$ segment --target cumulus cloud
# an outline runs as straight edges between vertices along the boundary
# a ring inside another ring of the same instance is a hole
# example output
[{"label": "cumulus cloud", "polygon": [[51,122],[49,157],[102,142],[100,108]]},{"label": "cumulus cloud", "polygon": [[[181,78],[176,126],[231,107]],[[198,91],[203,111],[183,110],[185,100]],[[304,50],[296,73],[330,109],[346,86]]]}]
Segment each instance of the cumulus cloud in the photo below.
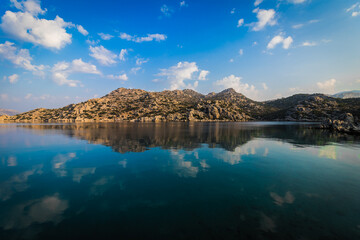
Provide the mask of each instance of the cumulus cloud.
[{"label": "cumulus cloud", "polygon": [[136,65],[141,66],[143,64],[148,62],[149,60],[150,59],[138,58],[136,60]]},{"label": "cumulus cloud", "polygon": [[115,36],[108,34],[102,33],[98,33],[99,36],[104,40],[109,40],[113,38]]},{"label": "cumulus cloud", "polygon": [[16,8],[22,11],[31,13],[35,15],[42,14],[43,14],[46,12],[46,8],[45,10],[41,9],[40,2],[39,0],[30,0],[18,2],[17,0],[10,0],[10,1],[14,6]]},{"label": "cumulus cloud", "polygon": [[125,61],[126,60],[125,57],[128,53],[128,50],[127,49],[123,49],[120,51],[119,58],[121,61]]},{"label": "cumulus cloud", "polygon": [[132,74],[137,74],[138,71],[141,70],[141,67],[133,67],[135,68],[131,68],[131,70],[130,70]]},{"label": "cumulus cloud", "polygon": [[83,28],[84,27],[80,25],[76,25],[77,29],[82,35],[87,36],[89,34],[88,31]]},{"label": "cumulus cloud", "polygon": [[237,27],[239,27],[243,26],[244,22],[244,19],[239,19],[238,22]]},{"label": "cumulus cloud", "polygon": [[122,74],[120,75],[108,75],[106,76],[110,79],[116,80],[127,81],[128,79],[127,75],[126,74]]},{"label": "cumulus cloud", "polygon": [[264,90],[268,90],[268,87],[266,83],[262,83],[263,88]]},{"label": "cumulus cloud", "polygon": [[301,46],[308,47],[316,46],[318,44],[316,42],[312,42],[306,41],[302,43]]},{"label": "cumulus cloud", "polygon": [[185,1],[180,1],[180,7],[187,7],[188,6]]},{"label": "cumulus cloud", "polygon": [[322,82],[317,82],[317,86],[318,88],[326,93],[334,93],[335,91],[335,89],[336,79],[332,79]]},{"label": "cumulus cloud", "polygon": [[354,17],[356,17],[360,15],[360,2],[357,2],[347,9],[346,8],[346,12],[351,12],[351,16]]},{"label": "cumulus cloud", "polygon": [[121,33],[119,37],[122,39],[129,41],[132,41],[137,43],[146,42],[154,41],[158,41],[158,42],[166,40],[167,36],[163,34],[157,34],[159,33],[153,34],[147,34],[147,36],[139,37],[135,35],[133,35],[133,36],[126,33]]},{"label": "cumulus cloud", "polygon": [[167,17],[171,16],[171,15],[173,12],[173,10],[165,4],[161,6],[160,10],[163,14],[163,15]]},{"label": "cumulus cloud", "polygon": [[262,0],[256,0],[254,3],[255,8],[256,7],[262,3],[264,1]]},{"label": "cumulus cloud", "polygon": [[75,26],[71,23],[65,22],[61,17],[57,16],[54,20],[49,20],[37,17],[39,14],[43,14],[47,11],[40,8],[40,2],[36,0],[30,0],[19,2],[15,0],[11,0],[16,8],[20,10],[19,12],[6,11],[2,18],[2,22],[0,26],[4,32],[16,38],[52,49],[60,49],[71,42],[72,35],[66,32],[66,28]]},{"label": "cumulus cloud", "polygon": [[258,94],[258,90],[256,89],[254,85],[250,85],[246,83],[243,83],[241,82],[242,78],[234,75],[230,75],[230,76],[225,77],[222,79],[215,82],[215,85],[220,86],[226,89],[228,88],[232,88],[236,91],[245,95],[248,97],[253,98],[257,98]]},{"label": "cumulus cloud", "polygon": [[98,46],[94,47],[90,46],[89,49],[91,53],[89,55],[96,59],[97,60],[103,65],[108,65],[115,64],[116,62],[117,55],[102,46]]},{"label": "cumulus cloud", "polygon": [[284,49],[288,49],[291,45],[293,41],[292,37],[290,36],[286,38],[285,38],[281,35],[277,35],[268,43],[267,48],[270,49],[274,49],[278,44],[282,44]]},{"label": "cumulus cloud", "polygon": [[69,76],[73,73],[77,73],[98,74],[102,74],[98,71],[96,66],[89,63],[83,62],[81,58],[80,59],[76,59],[71,62],[71,63],[63,61],[64,62],[59,62],[54,65],[52,69],[52,78],[54,82],[61,86],[66,85],[72,87],[76,87],[80,85],[81,81],[68,79]]},{"label": "cumulus cloud", "polygon": [[206,70],[201,70],[199,75],[198,80],[208,80],[206,78],[207,76],[210,72]]},{"label": "cumulus cloud", "polygon": [[12,74],[14,75],[11,75],[8,77],[9,83],[13,84],[17,82],[19,77],[20,76],[16,74]]},{"label": "cumulus cloud", "polygon": [[31,57],[28,49],[17,49],[14,44],[14,43],[6,41],[4,44],[0,44],[0,57],[1,57],[8,60],[17,66],[18,66],[32,72],[36,75],[44,75],[43,71],[45,67],[42,65],[37,66],[32,64],[32,57]]},{"label": "cumulus cloud", "polygon": [[277,22],[275,16],[276,18],[276,13],[274,9],[272,9],[266,10],[257,8],[253,10],[253,13],[256,13],[258,21],[251,24],[249,25],[252,26],[252,31],[259,31],[263,29],[267,26],[274,26]]},{"label": "cumulus cloud", "polygon": [[[171,90],[188,88],[191,89],[195,89],[198,85],[198,81],[200,77],[202,81],[206,77],[208,73],[208,71],[202,70],[198,76],[197,77],[195,73],[199,72],[199,69],[196,63],[197,62],[188,62],[184,61],[186,62],[180,62],[177,64],[166,69],[160,69],[160,73],[157,74],[157,76],[163,76],[167,78],[170,82],[170,88]],[[194,81],[192,85],[191,83],[186,84],[185,81]]]}]

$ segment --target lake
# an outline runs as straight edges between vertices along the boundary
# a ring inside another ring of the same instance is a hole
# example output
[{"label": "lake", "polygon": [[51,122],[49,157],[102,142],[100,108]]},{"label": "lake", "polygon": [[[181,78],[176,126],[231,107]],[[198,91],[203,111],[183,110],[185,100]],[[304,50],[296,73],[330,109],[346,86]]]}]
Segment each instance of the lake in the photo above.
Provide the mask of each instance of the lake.
[{"label": "lake", "polygon": [[313,124],[297,123],[253,123],[120,123],[76,124],[1,124],[0,130],[0,239],[170,239],[294,239],[298,240],[313,239],[360,239],[360,141],[359,137],[316,129]]}]

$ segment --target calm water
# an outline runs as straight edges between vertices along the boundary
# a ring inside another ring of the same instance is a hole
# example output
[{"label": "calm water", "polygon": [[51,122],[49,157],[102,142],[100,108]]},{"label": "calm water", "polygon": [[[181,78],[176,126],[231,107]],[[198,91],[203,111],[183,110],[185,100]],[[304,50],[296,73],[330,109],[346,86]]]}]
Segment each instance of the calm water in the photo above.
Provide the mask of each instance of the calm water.
[{"label": "calm water", "polygon": [[354,137],[309,128],[309,125],[284,123],[188,123],[149,124],[100,124],[0,125],[0,239],[165,239],[169,240],[190,239],[360,239],[360,140]]}]

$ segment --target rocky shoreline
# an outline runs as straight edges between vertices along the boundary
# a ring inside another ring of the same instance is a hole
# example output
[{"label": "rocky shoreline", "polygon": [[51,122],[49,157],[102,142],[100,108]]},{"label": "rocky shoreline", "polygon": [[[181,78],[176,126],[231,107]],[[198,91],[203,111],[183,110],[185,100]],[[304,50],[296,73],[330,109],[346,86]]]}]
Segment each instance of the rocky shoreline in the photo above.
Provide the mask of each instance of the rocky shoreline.
[{"label": "rocky shoreline", "polygon": [[341,114],[338,118],[334,119],[327,119],[321,123],[320,128],[325,129],[327,129],[340,132],[352,134],[360,134],[360,125],[359,120],[350,113],[343,113],[345,114]]}]

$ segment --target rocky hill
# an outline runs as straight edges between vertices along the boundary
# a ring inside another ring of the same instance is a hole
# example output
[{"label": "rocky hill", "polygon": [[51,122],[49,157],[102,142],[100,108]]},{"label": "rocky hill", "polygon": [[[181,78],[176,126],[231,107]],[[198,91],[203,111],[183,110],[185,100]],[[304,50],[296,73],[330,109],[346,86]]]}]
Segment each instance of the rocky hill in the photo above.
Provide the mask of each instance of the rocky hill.
[{"label": "rocky hill", "polygon": [[3,115],[13,116],[19,114],[20,114],[20,112],[16,110],[8,109],[4,109],[0,108],[0,116]]},{"label": "rocky hill", "polygon": [[191,90],[180,90],[156,92],[149,92],[138,89],[132,89],[120,88],[115,90],[103,97],[88,100],[88,101],[76,104],[71,104],[62,108],[54,109],[37,109],[10,117],[2,117],[2,121],[29,122],[89,122],[96,121],[100,122],[117,121],[137,121],[146,122],[150,121],[154,122],[169,121],[241,121],[264,120],[287,120],[310,121],[321,121],[326,119],[335,117],[343,113],[351,113],[357,121],[360,116],[360,99],[339,99],[319,94],[300,94],[285,98],[264,102],[257,102],[250,99],[232,89],[227,89],[218,93],[211,93],[204,95]]},{"label": "rocky hill", "polygon": [[355,90],[353,91],[348,91],[342,92],[332,95],[332,97],[345,99],[352,98],[360,98],[360,90]]}]

